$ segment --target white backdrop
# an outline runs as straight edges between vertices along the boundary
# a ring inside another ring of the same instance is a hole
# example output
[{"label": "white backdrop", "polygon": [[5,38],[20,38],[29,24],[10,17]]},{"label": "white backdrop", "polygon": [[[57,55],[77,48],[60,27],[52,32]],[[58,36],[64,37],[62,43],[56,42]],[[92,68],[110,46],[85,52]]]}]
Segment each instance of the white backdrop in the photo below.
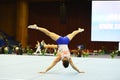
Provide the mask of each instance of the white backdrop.
[{"label": "white backdrop", "polygon": [[91,27],[92,30],[91,31],[91,40],[94,41],[107,41],[120,42],[120,1],[92,1],[92,18],[91,22],[92,21],[91,25],[92,29]]}]

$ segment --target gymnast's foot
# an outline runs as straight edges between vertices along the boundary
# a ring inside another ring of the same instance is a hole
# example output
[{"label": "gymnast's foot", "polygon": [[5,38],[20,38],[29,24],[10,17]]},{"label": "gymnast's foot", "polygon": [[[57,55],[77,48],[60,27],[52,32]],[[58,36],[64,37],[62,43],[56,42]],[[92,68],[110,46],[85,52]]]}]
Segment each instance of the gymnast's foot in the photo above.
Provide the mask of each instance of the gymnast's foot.
[{"label": "gymnast's foot", "polygon": [[79,28],[78,27],[78,31],[83,32],[84,30],[85,29]]},{"label": "gymnast's foot", "polygon": [[38,29],[37,25],[35,24],[33,25],[29,25],[28,28],[33,29]]}]

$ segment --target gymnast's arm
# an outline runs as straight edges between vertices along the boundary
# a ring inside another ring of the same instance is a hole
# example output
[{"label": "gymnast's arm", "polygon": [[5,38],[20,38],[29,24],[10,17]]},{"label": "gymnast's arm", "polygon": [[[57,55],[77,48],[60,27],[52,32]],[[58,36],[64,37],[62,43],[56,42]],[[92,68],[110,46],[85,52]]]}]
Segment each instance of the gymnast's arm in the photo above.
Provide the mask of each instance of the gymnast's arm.
[{"label": "gymnast's arm", "polygon": [[50,66],[48,66],[48,68],[44,71],[39,73],[45,73],[55,66],[60,60],[61,59],[60,56],[57,56]]},{"label": "gymnast's arm", "polygon": [[80,71],[73,63],[72,59],[70,58],[69,62],[73,69],[77,71],[79,73],[84,73],[84,71]]}]

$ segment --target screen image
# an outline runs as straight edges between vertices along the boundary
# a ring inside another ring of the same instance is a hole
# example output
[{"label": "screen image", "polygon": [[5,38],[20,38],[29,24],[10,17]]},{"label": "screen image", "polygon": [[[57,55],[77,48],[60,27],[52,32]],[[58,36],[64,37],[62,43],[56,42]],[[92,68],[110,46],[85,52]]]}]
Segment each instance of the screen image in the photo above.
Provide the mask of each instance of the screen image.
[{"label": "screen image", "polygon": [[92,17],[91,24],[91,41],[109,41],[116,42],[120,42],[120,1],[92,1],[92,15],[91,19]]}]

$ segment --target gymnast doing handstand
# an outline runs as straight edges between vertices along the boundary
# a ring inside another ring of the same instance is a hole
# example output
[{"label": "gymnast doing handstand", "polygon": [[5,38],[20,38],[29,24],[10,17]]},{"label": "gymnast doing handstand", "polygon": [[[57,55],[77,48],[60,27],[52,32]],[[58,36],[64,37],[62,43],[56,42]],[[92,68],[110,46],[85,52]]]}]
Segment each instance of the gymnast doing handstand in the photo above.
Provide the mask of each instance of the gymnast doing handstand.
[{"label": "gymnast doing handstand", "polygon": [[84,31],[84,29],[78,28],[79,29],[72,32],[72,33],[67,35],[63,37],[53,32],[47,30],[47,29],[40,27],[39,27],[35,24],[33,25],[28,26],[28,28],[33,29],[34,29],[38,30],[42,32],[48,36],[52,39],[57,42],[58,46],[58,49],[57,54],[55,59],[50,66],[48,66],[46,70],[42,72],[39,73],[45,73],[55,66],[60,60],[61,60],[64,67],[67,68],[69,66],[69,62],[70,64],[74,70],[75,70],[80,73],[84,73],[84,71],[80,70],[74,65],[72,60],[70,56],[70,51],[68,47],[69,42],[73,39],[73,37],[79,33]]}]

